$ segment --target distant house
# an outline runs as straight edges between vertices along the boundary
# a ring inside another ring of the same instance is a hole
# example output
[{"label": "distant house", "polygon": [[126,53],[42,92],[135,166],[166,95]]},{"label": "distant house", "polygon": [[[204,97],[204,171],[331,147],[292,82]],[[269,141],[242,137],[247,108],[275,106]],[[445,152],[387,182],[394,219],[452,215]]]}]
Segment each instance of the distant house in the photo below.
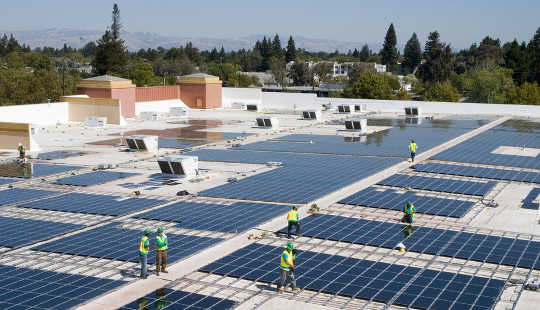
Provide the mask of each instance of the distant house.
[{"label": "distant house", "polygon": [[[380,73],[386,73],[386,65],[379,64],[375,63],[361,62],[346,62],[342,63],[325,61],[319,62],[314,62],[310,61],[305,63],[310,67],[308,68],[312,68],[318,64],[323,63],[329,63],[332,65],[331,74],[333,78],[340,77],[347,77],[350,69],[351,68],[356,65],[362,65],[368,67],[372,67],[375,72]],[[290,61],[286,66],[287,70],[290,70],[295,61]]]}]

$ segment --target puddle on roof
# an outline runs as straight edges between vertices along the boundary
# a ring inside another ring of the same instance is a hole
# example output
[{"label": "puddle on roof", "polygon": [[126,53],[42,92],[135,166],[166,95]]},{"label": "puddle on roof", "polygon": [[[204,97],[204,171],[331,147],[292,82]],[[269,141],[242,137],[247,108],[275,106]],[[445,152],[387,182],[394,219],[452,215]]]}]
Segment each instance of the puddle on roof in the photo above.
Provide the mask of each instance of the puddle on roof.
[{"label": "puddle on roof", "polygon": [[33,173],[33,166],[31,163],[27,163],[23,164],[22,163],[12,162],[13,163],[8,163],[0,164],[0,176],[5,177],[20,177],[31,176]]}]

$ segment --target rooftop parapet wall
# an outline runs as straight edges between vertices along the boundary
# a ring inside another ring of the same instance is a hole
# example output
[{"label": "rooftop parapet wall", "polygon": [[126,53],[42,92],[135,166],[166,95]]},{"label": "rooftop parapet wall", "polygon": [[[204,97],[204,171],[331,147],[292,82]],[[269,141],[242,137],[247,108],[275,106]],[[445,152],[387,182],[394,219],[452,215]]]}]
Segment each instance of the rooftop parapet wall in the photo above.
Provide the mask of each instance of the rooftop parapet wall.
[{"label": "rooftop parapet wall", "polygon": [[31,124],[27,123],[0,122],[0,149],[18,150],[18,144],[20,143],[29,151],[38,151],[39,147],[33,138],[33,127]]},{"label": "rooftop parapet wall", "polygon": [[169,100],[180,99],[180,87],[177,85],[170,86],[165,86],[143,87],[136,87],[136,102],[151,102],[156,101]]},{"label": "rooftop parapet wall", "polygon": [[120,99],[100,98],[87,98],[66,96],[66,97],[61,98],[69,103],[69,121],[84,122],[87,117],[107,117],[107,123],[121,125],[122,123]]}]

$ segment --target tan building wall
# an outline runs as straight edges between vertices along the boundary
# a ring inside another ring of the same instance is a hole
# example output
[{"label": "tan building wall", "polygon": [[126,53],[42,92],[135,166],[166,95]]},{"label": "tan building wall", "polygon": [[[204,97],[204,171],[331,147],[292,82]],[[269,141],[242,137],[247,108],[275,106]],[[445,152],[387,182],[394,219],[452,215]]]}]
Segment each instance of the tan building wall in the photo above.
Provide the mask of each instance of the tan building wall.
[{"label": "tan building wall", "polygon": [[222,107],[222,84],[220,83],[215,83],[211,84],[207,84],[206,87],[206,92],[205,109],[209,109],[220,108]]},{"label": "tan building wall", "polygon": [[70,97],[68,96],[61,99],[69,103],[69,121],[84,122],[87,117],[107,117],[107,123],[112,124],[121,124],[121,105],[119,99],[99,98],[90,98]]},{"label": "tan building wall", "polygon": [[201,84],[183,83],[179,83],[180,87],[180,98],[188,107],[196,109],[205,109],[222,108],[222,103],[221,90],[222,86],[221,83]]},{"label": "tan building wall", "polygon": [[31,142],[30,128],[30,124],[24,123],[18,123],[0,122],[0,149],[5,149],[18,150],[18,144],[21,143],[29,152],[33,146]]}]

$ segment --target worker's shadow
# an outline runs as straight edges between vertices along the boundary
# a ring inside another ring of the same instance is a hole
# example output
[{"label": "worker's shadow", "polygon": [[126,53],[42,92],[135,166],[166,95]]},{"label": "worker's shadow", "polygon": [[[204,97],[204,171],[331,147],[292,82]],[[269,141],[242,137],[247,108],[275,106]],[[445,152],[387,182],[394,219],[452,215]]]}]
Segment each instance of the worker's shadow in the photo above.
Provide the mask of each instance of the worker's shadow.
[{"label": "worker's shadow", "polygon": [[274,285],[266,284],[257,284],[256,287],[261,290],[266,291],[274,291],[274,293],[277,289],[275,283]]},{"label": "worker's shadow", "polygon": [[[125,278],[138,278],[140,275],[140,268],[136,267],[133,268],[120,271],[120,275]],[[149,265],[148,267],[148,273],[150,273],[152,271]]]}]

